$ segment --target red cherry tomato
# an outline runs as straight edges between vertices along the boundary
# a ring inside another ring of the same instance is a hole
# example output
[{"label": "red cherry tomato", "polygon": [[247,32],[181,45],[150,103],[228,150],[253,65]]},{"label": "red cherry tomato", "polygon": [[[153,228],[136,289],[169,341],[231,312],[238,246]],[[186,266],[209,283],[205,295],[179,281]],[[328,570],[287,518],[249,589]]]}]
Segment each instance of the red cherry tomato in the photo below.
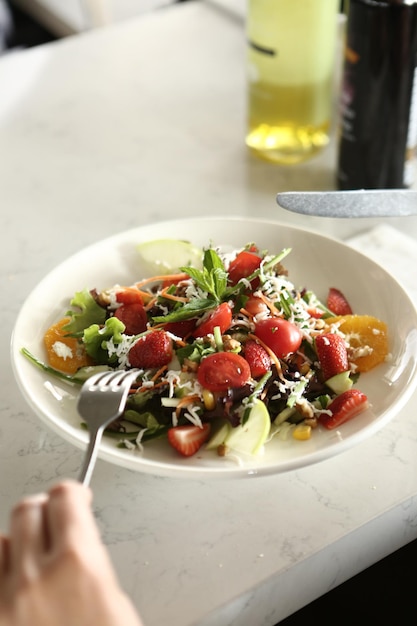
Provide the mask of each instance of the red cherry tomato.
[{"label": "red cherry tomato", "polygon": [[205,388],[211,391],[216,392],[226,391],[231,388],[238,388],[244,386],[249,380],[251,376],[250,368],[248,362],[238,354],[229,352],[220,352],[209,355],[202,360],[199,366],[197,374],[198,382]]},{"label": "red cherry tomato", "polygon": [[221,304],[212,312],[208,318],[197,327],[193,333],[193,336],[197,338],[206,336],[213,333],[215,327],[220,327],[220,332],[223,334],[230,326],[232,318],[232,311],[230,305],[226,302]]},{"label": "red cherry tomato", "polygon": [[250,252],[245,250],[237,254],[236,258],[231,261],[228,272],[230,284],[234,285],[241,279],[247,277],[259,268],[262,258],[252,252]]},{"label": "red cherry tomato", "polygon": [[147,315],[143,305],[139,302],[129,304],[123,304],[115,310],[114,315],[116,317],[125,325],[125,334],[130,335],[136,335],[145,331],[147,327]]},{"label": "red cherry tomato", "polygon": [[271,317],[259,321],[255,327],[255,335],[273,351],[278,358],[283,358],[299,349],[302,341],[302,334],[299,328],[292,323],[282,318]]}]

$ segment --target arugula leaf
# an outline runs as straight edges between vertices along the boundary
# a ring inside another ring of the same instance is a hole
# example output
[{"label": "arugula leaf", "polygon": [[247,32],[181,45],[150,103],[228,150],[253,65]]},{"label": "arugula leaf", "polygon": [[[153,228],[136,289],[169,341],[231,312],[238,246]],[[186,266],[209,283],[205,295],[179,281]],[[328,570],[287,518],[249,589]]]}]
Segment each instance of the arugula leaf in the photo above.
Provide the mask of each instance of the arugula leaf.
[{"label": "arugula leaf", "polygon": [[36,366],[48,374],[52,375],[57,378],[65,381],[69,383],[73,383],[81,385],[91,376],[102,371],[107,371],[111,369],[104,365],[96,366],[87,366],[80,368],[75,374],[66,374],[48,365],[33,355],[30,351],[22,347],[21,351],[24,356]]},{"label": "arugula leaf", "polygon": [[218,303],[212,299],[198,299],[196,298],[185,304],[177,309],[166,315],[152,317],[153,323],[176,322],[191,319],[203,313],[216,307]]},{"label": "arugula leaf", "polygon": [[104,324],[106,313],[105,309],[98,304],[88,290],[84,289],[83,291],[76,292],[70,303],[72,307],[77,307],[80,311],[69,310],[67,313],[71,319],[62,329],[74,336],[80,336],[84,330],[92,324]]}]

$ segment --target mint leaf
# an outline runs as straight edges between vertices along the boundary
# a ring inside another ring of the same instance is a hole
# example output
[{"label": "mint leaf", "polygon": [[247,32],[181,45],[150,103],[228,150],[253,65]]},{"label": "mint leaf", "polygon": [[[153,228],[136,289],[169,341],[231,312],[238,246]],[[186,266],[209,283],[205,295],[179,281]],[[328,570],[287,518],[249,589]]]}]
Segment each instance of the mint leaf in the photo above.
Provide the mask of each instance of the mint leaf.
[{"label": "mint leaf", "polygon": [[226,289],[227,283],[227,273],[223,263],[218,254],[213,249],[209,249],[204,252],[203,265],[202,271],[192,267],[181,267],[180,269],[188,274],[192,278],[199,288],[211,296],[219,303]]}]

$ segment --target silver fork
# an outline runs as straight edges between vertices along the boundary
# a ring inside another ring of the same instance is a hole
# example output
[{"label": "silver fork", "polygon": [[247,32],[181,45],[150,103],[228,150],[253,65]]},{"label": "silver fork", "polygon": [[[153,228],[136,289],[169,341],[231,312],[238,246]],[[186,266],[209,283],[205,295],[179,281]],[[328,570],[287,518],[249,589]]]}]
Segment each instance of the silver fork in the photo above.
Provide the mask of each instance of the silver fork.
[{"label": "silver fork", "polygon": [[89,485],[97,457],[99,446],[105,427],[122,414],[131,385],[140,372],[137,368],[127,371],[111,371],[101,372],[88,378],[82,386],[77,405],[78,412],[85,420],[89,429],[90,437],[82,469],[79,476],[79,481],[85,485]]}]

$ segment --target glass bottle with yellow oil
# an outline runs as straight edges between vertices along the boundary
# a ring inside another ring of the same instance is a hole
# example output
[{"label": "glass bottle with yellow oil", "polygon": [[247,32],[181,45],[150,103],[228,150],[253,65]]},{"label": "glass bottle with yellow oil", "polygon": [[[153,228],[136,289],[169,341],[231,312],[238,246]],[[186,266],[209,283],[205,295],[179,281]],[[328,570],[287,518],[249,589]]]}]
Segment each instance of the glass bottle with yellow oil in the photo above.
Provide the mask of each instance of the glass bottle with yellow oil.
[{"label": "glass bottle with yellow oil", "polygon": [[248,87],[248,126],[246,138],[246,145],[261,157],[282,164],[293,164],[306,160],[328,144],[332,119],[334,75],[337,27],[337,18],[341,0],[248,0],[247,27]]}]

